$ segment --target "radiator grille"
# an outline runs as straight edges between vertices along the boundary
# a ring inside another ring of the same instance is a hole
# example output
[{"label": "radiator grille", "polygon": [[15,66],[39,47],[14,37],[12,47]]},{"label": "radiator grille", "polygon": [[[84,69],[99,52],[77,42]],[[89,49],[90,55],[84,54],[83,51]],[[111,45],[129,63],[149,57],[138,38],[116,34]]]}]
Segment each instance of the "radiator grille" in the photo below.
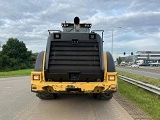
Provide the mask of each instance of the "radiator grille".
[{"label": "radiator grille", "polygon": [[72,71],[78,71],[82,73],[100,73],[100,64],[99,49],[99,45],[97,41],[95,40],[80,40],[79,39],[78,44],[72,44],[71,40],[66,40],[62,41],[54,40],[55,41],[51,41],[51,44],[49,57],[48,70],[49,73],[66,73]]}]

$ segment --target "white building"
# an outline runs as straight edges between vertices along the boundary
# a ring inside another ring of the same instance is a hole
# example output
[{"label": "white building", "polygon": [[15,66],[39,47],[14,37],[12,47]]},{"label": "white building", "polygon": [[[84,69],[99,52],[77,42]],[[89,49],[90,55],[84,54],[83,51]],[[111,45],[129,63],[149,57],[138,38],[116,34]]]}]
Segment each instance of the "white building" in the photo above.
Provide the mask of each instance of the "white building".
[{"label": "white building", "polygon": [[154,62],[160,61],[160,51],[137,51],[135,55],[136,55],[136,59],[139,60],[150,60]]},{"label": "white building", "polygon": [[136,61],[140,64],[144,63],[145,64],[150,64],[151,65],[153,63],[160,63],[160,51],[137,51],[135,55],[135,57]]}]

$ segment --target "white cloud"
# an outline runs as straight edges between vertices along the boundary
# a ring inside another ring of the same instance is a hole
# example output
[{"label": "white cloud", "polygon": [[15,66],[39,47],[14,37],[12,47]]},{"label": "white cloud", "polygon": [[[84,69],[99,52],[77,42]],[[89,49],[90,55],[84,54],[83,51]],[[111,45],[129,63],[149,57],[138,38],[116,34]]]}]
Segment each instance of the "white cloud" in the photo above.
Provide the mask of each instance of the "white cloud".
[{"label": "white cloud", "polygon": [[104,49],[111,52],[112,31],[113,27],[121,26],[121,29],[114,29],[114,55],[117,52],[143,50],[160,50],[159,46],[160,34],[159,36],[160,28],[160,0],[154,0],[154,2],[151,0],[143,1],[145,0],[136,0],[132,1],[126,0],[121,1],[119,0],[102,0],[98,1],[90,0],[83,0],[79,1],[71,0],[47,0],[43,1],[31,0],[15,0],[11,2],[10,0],[0,0],[0,41],[3,45],[9,37],[15,37],[19,39],[19,40],[23,40],[27,47],[34,52],[38,52],[45,49],[45,45],[47,40],[48,34],[47,29],[61,29],[61,22],[67,21],[72,23],[74,16],[79,16],[82,22],[92,22],[93,29],[105,29],[104,38],[105,42],[104,45]]}]

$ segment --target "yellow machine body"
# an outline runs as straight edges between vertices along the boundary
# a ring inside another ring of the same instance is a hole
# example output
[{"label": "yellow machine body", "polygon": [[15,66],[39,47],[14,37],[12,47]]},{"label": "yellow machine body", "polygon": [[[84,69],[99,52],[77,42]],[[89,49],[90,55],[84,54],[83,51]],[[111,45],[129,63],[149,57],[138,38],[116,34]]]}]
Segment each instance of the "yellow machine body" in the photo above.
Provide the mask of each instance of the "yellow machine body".
[{"label": "yellow machine body", "polygon": [[44,51],[43,64],[42,62],[43,66],[41,72],[38,71],[38,72],[35,71],[31,72],[31,90],[32,92],[43,93],[113,93],[117,91],[117,72],[108,72],[107,69],[107,65],[108,61],[107,60],[107,56],[105,53],[103,54],[104,62],[104,78],[103,82],[97,80],[97,82],[47,82],[46,83],[44,70],[46,54]]}]

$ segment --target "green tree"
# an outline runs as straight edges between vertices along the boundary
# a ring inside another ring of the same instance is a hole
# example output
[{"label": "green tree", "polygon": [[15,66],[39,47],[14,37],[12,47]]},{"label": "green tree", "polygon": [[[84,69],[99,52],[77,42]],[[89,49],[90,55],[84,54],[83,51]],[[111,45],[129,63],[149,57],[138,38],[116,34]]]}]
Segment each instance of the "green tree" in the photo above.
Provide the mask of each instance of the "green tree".
[{"label": "green tree", "polygon": [[2,54],[0,50],[0,71],[2,68],[2,62],[3,58],[2,60]]},{"label": "green tree", "polygon": [[38,55],[40,53],[32,53],[30,60],[31,62],[35,63]]},{"label": "green tree", "polygon": [[0,65],[1,63],[0,67],[1,65],[0,69],[1,71],[8,70],[6,71],[10,70],[11,70],[11,69],[10,65],[12,61],[11,60],[7,55],[3,55],[1,52],[0,61]]},{"label": "green tree", "polygon": [[20,41],[16,38],[9,38],[5,45],[2,46],[1,57],[1,59],[0,59],[3,65],[1,66],[5,68],[3,69],[10,69],[8,70],[13,69],[11,70],[22,69],[29,68],[31,65],[30,60],[32,53],[32,52],[27,50],[25,43],[22,42],[24,41]]},{"label": "green tree", "polygon": [[118,59],[117,57],[117,61],[118,65],[122,62],[122,60],[120,56]]},{"label": "green tree", "polygon": [[24,59],[28,58],[29,54],[28,55],[27,49],[24,43],[22,42],[24,41],[20,41],[16,38],[9,38],[5,46],[4,44],[2,47],[2,54],[4,54],[12,58],[20,58],[24,60]]}]

